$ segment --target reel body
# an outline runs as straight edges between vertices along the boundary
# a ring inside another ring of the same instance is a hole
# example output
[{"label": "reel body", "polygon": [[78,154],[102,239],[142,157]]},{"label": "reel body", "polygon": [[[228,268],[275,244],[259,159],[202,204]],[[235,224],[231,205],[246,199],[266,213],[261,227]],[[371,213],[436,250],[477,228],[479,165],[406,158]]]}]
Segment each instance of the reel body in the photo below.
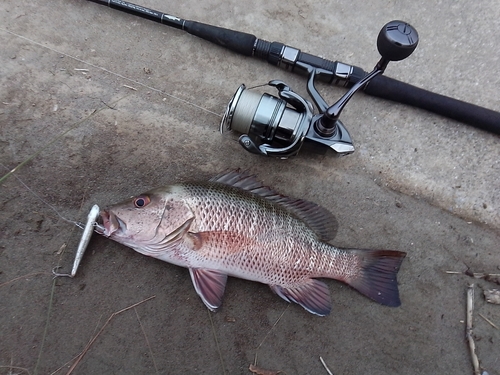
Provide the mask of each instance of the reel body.
[{"label": "reel body", "polygon": [[246,88],[244,84],[239,87],[230,102],[223,117],[220,127],[221,133],[227,130],[233,130],[243,134],[239,137],[239,143],[248,151],[252,153],[283,158],[287,158],[296,155],[306,140],[312,141],[330,148],[342,156],[354,152],[354,147],[350,136],[344,125],[339,120],[334,133],[330,135],[323,135],[315,130],[311,125],[318,120],[318,115],[314,115],[312,103],[294,92],[284,83],[280,81],[271,81],[268,85],[277,88],[279,97],[274,96],[266,93],[262,95]]}]

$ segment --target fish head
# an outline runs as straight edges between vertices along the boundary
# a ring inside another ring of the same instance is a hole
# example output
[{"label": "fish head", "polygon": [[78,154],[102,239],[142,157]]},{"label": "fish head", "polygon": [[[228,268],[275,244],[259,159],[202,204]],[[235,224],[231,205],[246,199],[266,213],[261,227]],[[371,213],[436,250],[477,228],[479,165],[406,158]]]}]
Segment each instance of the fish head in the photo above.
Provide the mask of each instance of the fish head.
[{"label": "fish head", "polygon": [[121,243],[147,255],[153,256],[178,238],[189,225],[193,219],[194,215],[182,196],[182,191],[173,186],[151,190],[108,207],[100,212],[100,221],[96,228],[97,232],[117,242]]}]

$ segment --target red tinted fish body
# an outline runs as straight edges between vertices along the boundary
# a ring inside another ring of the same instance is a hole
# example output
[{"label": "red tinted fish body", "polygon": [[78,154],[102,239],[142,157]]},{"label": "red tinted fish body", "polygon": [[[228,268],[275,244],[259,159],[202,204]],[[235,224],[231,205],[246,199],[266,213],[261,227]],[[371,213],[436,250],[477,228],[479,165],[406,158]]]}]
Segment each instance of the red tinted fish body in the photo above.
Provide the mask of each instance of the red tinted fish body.
[{"label": "red tinted fish body", "polygon": [[238,172],[228,172],[207,182],[179,184],[156,189],[113,206],[101,213],[103,223],[102,234],[139,252],[189,269],[194,286],[203,301],[212,311],[221,306],[227,275],[268,284],[282,299],[298,303],[310,312],[319,315],[327,315],[331,310],[330,294],[327,285],[316,278],[329,278],[343,281],[368,297],[384,305],[393,306],[400,305],[396,276],[405,253],[397,251],[380,250],[339,249],[326,242],[335,235],[335,219],[327,210],[311,202],[285,197],[262,185],[252,176]]}]

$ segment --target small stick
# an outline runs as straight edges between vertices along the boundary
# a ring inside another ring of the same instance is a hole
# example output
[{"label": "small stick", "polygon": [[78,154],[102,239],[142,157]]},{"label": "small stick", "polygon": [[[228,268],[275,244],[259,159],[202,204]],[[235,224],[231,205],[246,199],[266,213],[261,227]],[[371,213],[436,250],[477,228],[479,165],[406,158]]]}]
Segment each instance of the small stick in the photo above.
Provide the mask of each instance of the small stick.
[{"label": "small stick", "polygon": [[327,371],[329,375],[333,375],[333,374],[328,367],[321,356],[319,358],[326,371]]},{"label": "small stick", "polygon": [[279,370],[278,371],[270,370],[263,369],[252,364],[250,364],[249,367],[249,371],[255,374],[260,375],[278,375],[282,373],[284,372]]},{"label": "small stick", "polygon": [[94,227],[97,219],[99,215],[100,209],[98,205],[94,205],[91,209],[88,215],[86,225],[80,241],[78,247],[75,258],[71,274],[56,273],[53,269],[53,273],[55,277],[69,277],[73,278],[76,274],[79,265],[81,261],[85,251],[89,243],[91,237],[94,231]]},{"label": "small stick", "polygon": [[467,308],[466,331],[466,337],[469,345],[469,349],[471,354],[472,362],[474,370],[474,375],[479,375],[481,374],[480,370],[479,361],[475,351],[475,345],[473,337],[473,328],[472,324],[473,320],[474,298],[474,284],[470,284],[467,291]]},{"label": "small stick", "polygon": [[463,272],[459,271],[445,271],[446,274],[464,274],[470,277],[476,278],[477,279],[483,279],[487,281],[495,283],[500,285],[500,274],[494,273],[477,273],[471,272],[469,269]]}]

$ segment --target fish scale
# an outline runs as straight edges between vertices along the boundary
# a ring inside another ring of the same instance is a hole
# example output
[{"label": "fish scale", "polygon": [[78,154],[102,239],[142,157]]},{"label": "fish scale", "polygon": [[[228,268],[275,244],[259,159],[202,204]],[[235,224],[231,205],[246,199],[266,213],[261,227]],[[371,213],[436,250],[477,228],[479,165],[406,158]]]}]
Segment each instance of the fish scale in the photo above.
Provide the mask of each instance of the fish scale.
[{"label": "fish scale", "polygon": [[308,201],[286,197],[261,184],[251,175],[237,171],[231,171],[220,175],[207,182],[181,184],[155,189],[113,206],[101,212],[103,224],[101,234],[126,245],[141,253],[181,266],[188,268],[196,291],[208,308],[215,310],[220,307],[228,275],[268,284],[274,292],[287,301],[297,303],[310,312],[319,315],[328,315],[331,310],[331,299],[327,285],[317,278],[328,278],[343,281],[371,299],[388,306],[398,306],[400,302],[396,276],[405,253],[391,250],[338,249],[325,241],[334,237],[334,217],[324,208]]}]

